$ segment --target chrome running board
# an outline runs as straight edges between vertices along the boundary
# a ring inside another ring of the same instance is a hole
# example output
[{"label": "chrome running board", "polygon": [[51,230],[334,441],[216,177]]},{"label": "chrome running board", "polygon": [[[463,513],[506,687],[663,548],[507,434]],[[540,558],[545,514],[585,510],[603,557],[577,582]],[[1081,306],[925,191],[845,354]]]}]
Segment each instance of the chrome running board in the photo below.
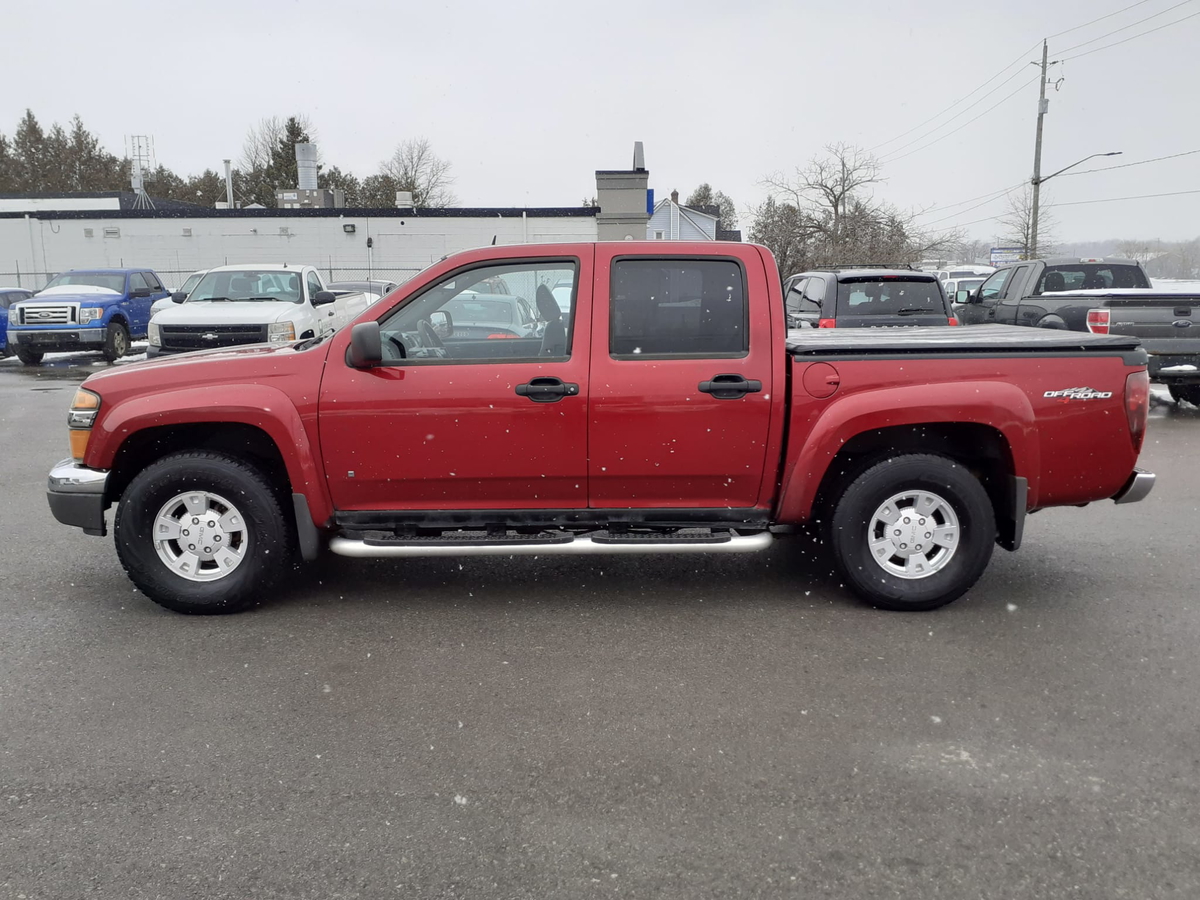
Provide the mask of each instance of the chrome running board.
[{"label": "chrome running board", "polygon": [[772,545],[775,537],[769,532],[763,531],[752,535],[729,534],[728,539],[718,541],[624,540],[612,542],[583,535],[564,541],[549,542],[532,540],[528,542],[508,541],[467,543],[460,541],[376,541],[340,536],[333,537],[329,545],[332,552],[342,556],[360,558],[502,556],[598,555],[652,554],[741,553],[762,551]]}]

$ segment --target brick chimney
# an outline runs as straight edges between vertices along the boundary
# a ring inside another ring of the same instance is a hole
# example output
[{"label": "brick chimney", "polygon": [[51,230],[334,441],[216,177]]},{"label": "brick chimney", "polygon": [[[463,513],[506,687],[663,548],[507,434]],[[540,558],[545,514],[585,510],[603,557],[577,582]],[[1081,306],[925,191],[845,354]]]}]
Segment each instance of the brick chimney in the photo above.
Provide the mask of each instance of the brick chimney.
[{"label": "brick chimney", "polygon": [[679,199],[679,195],[677,190],[672,190],[670,196],[671,200],[674,204],[678,205]]}]

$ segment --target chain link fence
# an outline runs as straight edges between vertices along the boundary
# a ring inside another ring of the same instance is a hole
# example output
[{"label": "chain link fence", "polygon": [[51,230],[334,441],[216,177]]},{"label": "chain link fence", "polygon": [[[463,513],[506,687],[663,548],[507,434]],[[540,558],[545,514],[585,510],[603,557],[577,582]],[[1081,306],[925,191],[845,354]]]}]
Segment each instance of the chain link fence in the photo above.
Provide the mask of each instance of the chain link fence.
[{"label": "chain link fence", "polygon": [[[327,283],[354,281],[390,281],[400,285],[419,272],[421,268],[400,268],[332,267],[317,267]],[[10,272],[0,272],[0,288],[14,287],[37,291],[41,289],[59,272],[31,272],[18,269]],[[195,270],[189,269],[184,270],[154,269],[169,290],[177,290]]]}]

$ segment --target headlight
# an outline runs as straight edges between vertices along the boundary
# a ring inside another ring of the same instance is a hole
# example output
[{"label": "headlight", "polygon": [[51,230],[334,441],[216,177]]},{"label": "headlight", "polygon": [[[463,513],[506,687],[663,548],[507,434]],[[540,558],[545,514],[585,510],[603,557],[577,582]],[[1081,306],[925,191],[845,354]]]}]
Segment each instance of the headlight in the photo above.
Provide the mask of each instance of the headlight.
[{"label": "headlight", "polygon": [[18,306],[13,305],[8,311],[8,325],[19,325],[20,323]]},{"label": "headlight", "polygon": [[295,327],[293,322],[281,322],[269,325],[268,332],[269,342],[290,342],[295,340]]},{"label": "headlight", "polygon": [[102,310],[97,308],[79,308],[79,324],[86,324],[96,320],[102,317]]},{"label": "headlight", "polygon": [[101,404],[101,398],[93,392],[79,387],[76,393],[68,414],[69,440],[72,456],[76,460],[82,461],[85,455],[92,428]]},{"label": "headlight", "polygon": [[148,342],[149,346],[157,347],[161,347],[161,332],[158,324],[151,321],[148,326]]}]

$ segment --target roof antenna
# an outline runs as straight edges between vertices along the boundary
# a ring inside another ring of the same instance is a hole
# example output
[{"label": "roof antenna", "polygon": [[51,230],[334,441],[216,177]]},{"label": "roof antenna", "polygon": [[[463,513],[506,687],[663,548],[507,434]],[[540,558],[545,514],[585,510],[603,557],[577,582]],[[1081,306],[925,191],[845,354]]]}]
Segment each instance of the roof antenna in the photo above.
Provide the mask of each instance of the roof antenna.
[{"label": "roof antenna", "polygon": [[497,235],[494,235],[491,244],[493,246],[495,246],[497,241]]}]

